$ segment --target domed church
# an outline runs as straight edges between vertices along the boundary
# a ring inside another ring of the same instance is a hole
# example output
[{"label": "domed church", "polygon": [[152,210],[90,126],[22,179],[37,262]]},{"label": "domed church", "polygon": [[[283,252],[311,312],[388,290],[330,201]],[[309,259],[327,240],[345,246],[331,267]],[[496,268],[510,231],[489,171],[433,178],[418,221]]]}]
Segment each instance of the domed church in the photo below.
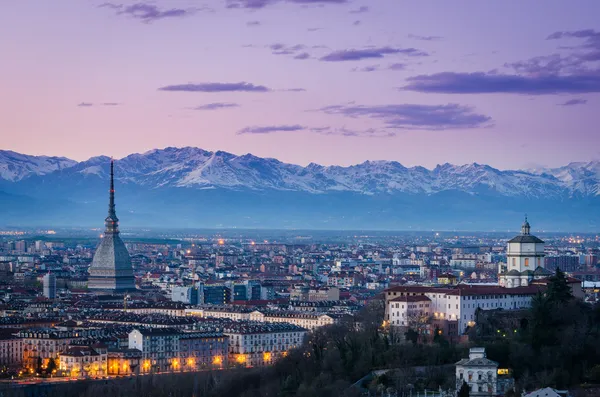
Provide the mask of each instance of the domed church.
[{"label": "domed church", "polygon": [[534,279],[544,278],[551,274],[545,267],[544,241],[535,236],[531,235],[530,230],[531,228],[526,216],[525,220],[521,228],[521,234],[508,241],[507,248],[507,262],[500,264],[498,277],[500,285],[507,288],[512,288],[524,286],[528,286]]},{"label": "domed church", "polygon": [[119,231],[118,224],[119,220],[116,215],[114,191],[114,163],[111,159],[110,170],[110,182],[108,215],[105,219],[105,231],[101,241],[95,252],[92,263],[89,269],[88,286],[89,290],[101,292],[124,292],[136,289],[132,266],[129,253],[119,235]]}]

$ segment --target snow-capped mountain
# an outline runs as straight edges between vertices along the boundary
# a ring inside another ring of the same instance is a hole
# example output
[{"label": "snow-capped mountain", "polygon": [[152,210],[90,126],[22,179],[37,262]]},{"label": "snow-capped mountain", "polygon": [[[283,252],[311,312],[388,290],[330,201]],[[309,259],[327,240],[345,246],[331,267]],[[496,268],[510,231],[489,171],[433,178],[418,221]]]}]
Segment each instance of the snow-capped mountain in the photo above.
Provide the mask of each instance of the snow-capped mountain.
[{"label": "snow-capped mountain", "polygon": [[[441,164],[431,170],[421,167],[406,167],[395,161],[368,161],[348,167],[311,164],[305,167],[249,154],[240,156],[220,151],[212,152],[192,147],[169,148],[131,155],[115,161],[118,215],[126,225],[161,227],[255,227],[403,229],[422,230],[434,228],[484,230],[518,227],[525,212],[531,215],[545,228],[555,227],[564,230],[597,230],[600,217],[600,162],[572,163],[560,168],[507,171],[476,163],[464,165]],[[101,225],[106,209],[110,157],[101,156],[78,162],[63,158],[38,157],[0,151],[0,223],[16,225]]]},{"label": "snow-capped mountain", "polygon": [[71,167],[78,162],[62,157],[34,156],[21,154],[11,151],[0,150],[0,178],[9,181],[18,181],[33,175],[44,175],[59,170]]},{"label": "snow-capped mountain", "polygon": [[[481,164],[454,165],[446,163],[431,170],[420,167],[405,167],[396,161],[370,161],[347,167],[312,164],[305,167],[284,163],[272,158],[262,158],[249,154],[238,156],[223,151],[211,152],[191,147],[154,150],[140,154],[133,154],[115,162],[118,181],[150,188],[171,187],[200,188],[214,188],[295,191],[322,194],[330,192],[352,192],[370,195],[385,193],[433,194],[450,190],[455,190],[475,194],[483,191],[500,195],[536,198],[600,195],[600,162],[574,163],[559,168],[528,171],[503,171]],[[37,175],[49,179],[60,176],[71,178],[96,176],[104,179],[108,178],[109,157],[103,156],[95,157],[79,163],[65,158],[27,156],[11,152],[0,152],[0,169],[2,178],[11,181],[19,181]]]}]

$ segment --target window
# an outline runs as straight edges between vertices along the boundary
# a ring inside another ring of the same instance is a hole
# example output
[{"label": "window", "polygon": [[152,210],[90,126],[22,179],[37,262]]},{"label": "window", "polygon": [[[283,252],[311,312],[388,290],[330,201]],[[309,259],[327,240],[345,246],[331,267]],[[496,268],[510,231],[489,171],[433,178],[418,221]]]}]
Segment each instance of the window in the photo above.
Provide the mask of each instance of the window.
[{"label": "window", "polygon": [[516,259],[514,258],[512,258],[512,266],[515,267],[516,265]]},{"label": "window", "polygon": [[525,266],[528,267],[529,265],[529,258],[525,258]]}]

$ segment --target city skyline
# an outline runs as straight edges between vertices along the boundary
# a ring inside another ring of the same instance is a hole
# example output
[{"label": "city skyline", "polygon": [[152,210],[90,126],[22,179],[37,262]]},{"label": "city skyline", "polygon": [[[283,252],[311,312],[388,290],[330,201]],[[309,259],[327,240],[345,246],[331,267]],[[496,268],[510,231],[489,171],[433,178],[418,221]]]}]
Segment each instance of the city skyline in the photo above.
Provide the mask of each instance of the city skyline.
[{"label": "city skyline", "polygon": [[182,0],[175,2],[95,2],[13,3],[4,6],[0,18],[1,33],[12,40],[0,44],[0,49],[12,59],[0,65],[0,72],[10,77],[0,97],[4,149],[36,155],[65,156],[79,161],[102,154],[117,157],[169,146],[188,146],[268,157],[295,164],[353,165],[366,160],[395,160],[407,166],[421,165],[430,168],[443,163],[485,163],[501,169],[527,168],[534,165],[557,166],[600,158],[594,106],[600,91],[600,30],[593,16],[600,7],[591,1],[574,8],[559,2],[547,2],[542,9],[533,4],[480,4],[469,1],[432,8],[425,4],[330,0],[243,0],[199,2]]}]

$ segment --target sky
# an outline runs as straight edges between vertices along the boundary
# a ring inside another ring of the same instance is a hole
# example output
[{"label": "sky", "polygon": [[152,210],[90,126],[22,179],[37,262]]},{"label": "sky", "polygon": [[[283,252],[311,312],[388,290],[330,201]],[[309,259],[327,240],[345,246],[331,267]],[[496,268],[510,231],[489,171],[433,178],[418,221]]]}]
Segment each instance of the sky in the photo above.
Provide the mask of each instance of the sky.
[{"label": "sky", "polygon": [[191,146],[278,159],[295,164],[351,165],[367,160],[395,160],[407,166],[421,165],[430,168],[443,163],[484,163],[503,169],[555,166],[600,159],[600,3],[596,0],[538,2],[458,0],[450,2],[382,0],[162,0],[153,1],[33,0],[0,3],[0,148],[29,154],[65,156],[79,161],[98,155],[120,157],[157,148]]}]

